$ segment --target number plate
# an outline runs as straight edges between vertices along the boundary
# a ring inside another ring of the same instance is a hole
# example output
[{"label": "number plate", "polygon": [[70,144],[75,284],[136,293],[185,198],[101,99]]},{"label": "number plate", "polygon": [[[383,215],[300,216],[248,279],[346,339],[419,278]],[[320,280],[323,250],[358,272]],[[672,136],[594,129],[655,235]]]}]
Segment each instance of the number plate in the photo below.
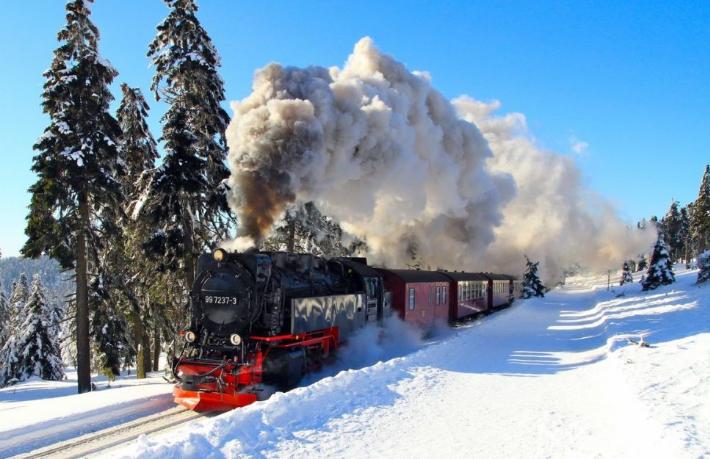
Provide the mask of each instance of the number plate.
[{"label": "number plate", "polygon": [[224,296],[208,295],[204,295],[204,303],[209,304],[237,305],[239,300],[238,301],[238,297],[232,296]]}]

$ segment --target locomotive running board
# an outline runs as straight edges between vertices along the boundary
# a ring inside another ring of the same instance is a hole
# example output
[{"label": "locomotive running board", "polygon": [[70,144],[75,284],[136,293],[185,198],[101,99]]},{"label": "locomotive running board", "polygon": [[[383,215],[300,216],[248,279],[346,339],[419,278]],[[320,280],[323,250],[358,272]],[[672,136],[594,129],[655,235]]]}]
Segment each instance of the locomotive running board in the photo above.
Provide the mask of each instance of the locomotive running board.
[{"label": "locomotive running board", "polygon": [[217,392],[213,392],[193,391],[185,390],[176,385],[173,390],[174,400],[177,403],[191,410],[198,411],[228,411],[234,408],[247,406],[257,401],[257,394],[253,393],[244,393],[228,394]]}]

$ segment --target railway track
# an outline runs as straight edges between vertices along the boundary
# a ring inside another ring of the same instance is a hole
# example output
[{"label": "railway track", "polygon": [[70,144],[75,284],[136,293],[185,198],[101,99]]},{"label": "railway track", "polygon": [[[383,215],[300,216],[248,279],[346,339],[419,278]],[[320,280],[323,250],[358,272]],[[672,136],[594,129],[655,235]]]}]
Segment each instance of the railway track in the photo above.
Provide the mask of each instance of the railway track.
[{"label": "railway track", "polygon": [[205,414],[192,411],[182,407],[175,407],[165,411],[91,433],[15,456],[17,458],[56,458],[67,459],[84,457],[107,450],[135,439],[142,435],[150,434],[166,430],[192,420],[205,416]]}]

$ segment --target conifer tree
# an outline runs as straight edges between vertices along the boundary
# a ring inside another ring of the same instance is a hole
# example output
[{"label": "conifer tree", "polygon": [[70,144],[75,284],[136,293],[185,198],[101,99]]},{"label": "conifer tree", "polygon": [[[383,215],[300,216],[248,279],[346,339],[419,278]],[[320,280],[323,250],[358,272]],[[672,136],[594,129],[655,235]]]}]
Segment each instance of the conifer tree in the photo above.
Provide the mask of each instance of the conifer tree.
[{"label": "conifer tree", "polygon": [[636,268],[637,272],[646,270],[648,266],[648,261],[646,255],[642,254],[641,254],[638,261],[636,265]]},{"label": "conifer tree", "polygon": [[645,276],[642,282],[642,290],[646,291],[655,289],[662,285],[667,285],[676,281],[672,269],[672,264],[668,250],[662,236],[660,233],[658,239],[654,247],[649,266]]},{"label": "conifer tree", "polygon": [[63,269],[74,269],[76,281],[76,320],[78,389],[80,393],[90,390],[89,295],[89,264],[98,262],[93,255],[99,252],[106,237],[115,231],[115,215],[120,197],[120,189],[115,178],[120,168],[117,158],[118,123],[109,112],[109,104],[113,99],[109,87],[117,73],[109,63],[100,57],[98,50],[99,32],[90,19],[89,0],[70,0],[66,6],[66,24],[58,34],[59,46],[54,52],[54,59],[45,74],[42,108],[51,122],[33,148],[37,151],[32,168],[38,177],[30,189],[32,195],[26,230],[28,238],[21,252],[26,256],[37,257],[45,253],[57,260]]},{"label": "conifer tree", "polygon": [[[12,332],[12,319],[11,306],[8,298],[5,292],[1,278],[0,281],[0,348],[6,341]],[[0,367],[4,362],[0,359]]]},{"label": "conifer tree", "polygon": [[344,240],[343,230],[337,222],[321,213],[312,201],[302,205],[292,206],[287,209],[283,217],[275,226],[271,236],[264,241],[264,249],[272,250],[314,254],[320,256],[350,256],[366,250],[366,245],[364,241],[355,238],[349,243]]},{"label": "conifer tree", "polygon": [[30,287],[27,279],[27,275],[23,272],[16,281],[13,282],[9,299],[10,307],[9,316],[11,327],[18,327],[18,320],[22,313],[22,309],[29,299]]},{"label": "conifer tree", "polygon": [[19,335],[16,345],[17,365],[14,376],[17,380],[22,381],[34,376],[38,376],[43,379],[50,380],[61,380],[64,376],[63,364],[58,344],[52,330],[50,306],[46,298],[46,294],[38,276],[35,276],[32,284],[30,297],[24,309],[25,316],[19,331]]},{"label": "conifer tree", "polygon": [[16,377],[19,357],[18,358],[17,337],[17,329],[12,329],[5,342],[0,343],[0,387],[16,383],[18,381]]},{"label": "conifer tree", "polygon": [[680,229],[679,233],[680,245],[680,255],[689,267],[690,253],[692,245],[690,241],[690,215],[689,210],[690,206],[687,206],[680,209]]},{"label": "conifer tree", "polygon": [[701,284],[710,281],[710,250],[707,250],[698,256],[698,268],[699,270],[697,280],[697,284]]},{"label": "conifer tree", "polygon": [[149,107],[142,93],[139,88],[132,88],[123,82],[121,88],[123,96],[117,112],[117,118],[121,131],[119,139],[120,153],[125,166],[120,180],[124,190],[124,195],[127,201],[132,203],[140,199],[141,193],[145,187],[144,182],[149,179],[154,171],[155,162],[158,157],[157,144],[148,126],[147,121]]},{"label": "conifer tree", "polygon": [[27,280],[27,275],[23,272],[19,277],[12,285],[10,296],[7,300],[7,322],[3,323],[4,335],[0,341],[0,387],[17,382],[18,354],[17,341],[22,321],[24,308],[28,301],[30,293],[30,287]]},{"label": "conifer tree", "polygon": [[694,254],[698,254],[710,248],[710,165],[706,165],[705,171],[701,183],[698,198],[693,202],[692,213],[690,221],[690,229],[691,237],[694,242]]},{"label": "conifer tree", "polygon": [[22,272],[17,281],[13,282],[11,293],[9,300],[11,304],[15,306],[18,310],[22,308],[27,302],[29,298],[30,290],[30,286],[28,281],[26,273]]},{"label": "conifer tree", "polygon": [[122,88],[123,96],[117,116],[122,132],[120,139],[121,155],[126,166],[121,181],[123,192],[126,197],[126,213],[129,217],[122,221],[124,239],[113,249],[118,252],[116,265],[122,266],[120,286],[122,295],[125,301],[132,337],[133,349],[127,348],[125,353],[126,359],[136,357],[136,376],[141,379],[146,377],[146,371],[150,366],[149,338],[145,327],[149,306],[145,300],[148,296],[140,293],[149,290],[156,280],[154,263],[144,253],[140,244],[151,235],[144,215],[140,211],[155,172],[155,162],[158,157],[157,145],[148,127],[147,120],[149,108],[140,90],[123,84]]},{"label": "conifer tree", "polygon": [[193,0],[164,0],[171,10],[165,21],[158,25],[156,37],[150,45],[148,55],[156,69],[151,88],[158,99],[164,98],[170,106],[162,120],[165,155],[163,165],[157,170],[151,185],[145,211],[151,224],[157,229],[149,238],[145,246],[149,253],[163,257],[163,268],[182,271],[186,286],[193,284],[196,256],[216,241],[228,237],[234,223],[227,204],[225,183],[228,173],[225,163],[227,149],[224,134],[229,118],[220,104],[224,99],[223,83],[217,72],[220,62],[214,45],[196,17],[197,6]]},{"label": "conifer tree", "polygon": [[47,324],[51,339],[59,343],[62,337],[62,324],[65,314],[65,305],[57,299],[48,298],[47,305]]},{"label": "conifer tree", "polygon": [[522,298],[543,297],[546,289],[541,282],[537,273],[539,262],[532,263],[526,255],[526,272],[525,272],[522,284]]},{"label": "conifer tree", "polygon": [[110,291],[116,284],[116,279],[107,279],[108,274],[102,272],[92,277],[89,302],[92,307],[91,332],[96,350],[94,358],[95,366],[111,381],[120,375],[121,364],[127,350],[126,325],[125,317],[114,302],[117,295],[113,295]]},{"label": "conifer tree", "polygon": [[126,331],[126,325],[125,318],[117,308],[109,306],[108,301],[111,297],[109,293],[98,286],[93,287],[91,300],[96,303],[92,317],[92,334],[96,348],[95,362],[98,369],[108,378],[109,382],[114,380],[120,373],[122,360],[127,352]]},{"label": "conifer tree", "polygon": [[682,220],[677,201],[673,200],[666,214],[663,218],[660,225],[662,229],[665,241],[669,249],[671,261],[674,262],[682,256],[682,247],[683,243],[682,230]]},{"label": "conifer tree", "polygon": [[633,279],[631,274],[631,270],[628,262],[624,260],[623,266],[622,273],[619,286],[620,285],[624,285],[626,283],[632,283]]}]

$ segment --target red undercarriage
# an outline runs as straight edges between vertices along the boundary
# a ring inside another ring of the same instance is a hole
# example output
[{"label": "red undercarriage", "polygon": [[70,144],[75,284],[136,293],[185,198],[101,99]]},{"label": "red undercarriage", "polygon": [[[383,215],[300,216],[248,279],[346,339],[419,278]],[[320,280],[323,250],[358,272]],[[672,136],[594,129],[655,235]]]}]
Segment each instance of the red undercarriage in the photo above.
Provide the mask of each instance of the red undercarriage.
[{"label": "red undercarriage", "polygon": [[175,386],[173,391],[175,402],[195,411],[225,411],[248,405],[258,400],[258,393],[255,388],[262,380],[264,360],[268,358],[269,352],[278,349],[291,349],[300,348],[318,351],[318,355],[325,358],[337,349],[339,338],[338,327],[295,335],[283,335],[271,337],[262,337],[252,336],[250,340],[258,342],[255,352],[248,356],[245,362],[224,361],[220,362],[200,359],[181,359],[174,371],[182,377],[201,376],[201,382],[188,390],[180,383]]}]

